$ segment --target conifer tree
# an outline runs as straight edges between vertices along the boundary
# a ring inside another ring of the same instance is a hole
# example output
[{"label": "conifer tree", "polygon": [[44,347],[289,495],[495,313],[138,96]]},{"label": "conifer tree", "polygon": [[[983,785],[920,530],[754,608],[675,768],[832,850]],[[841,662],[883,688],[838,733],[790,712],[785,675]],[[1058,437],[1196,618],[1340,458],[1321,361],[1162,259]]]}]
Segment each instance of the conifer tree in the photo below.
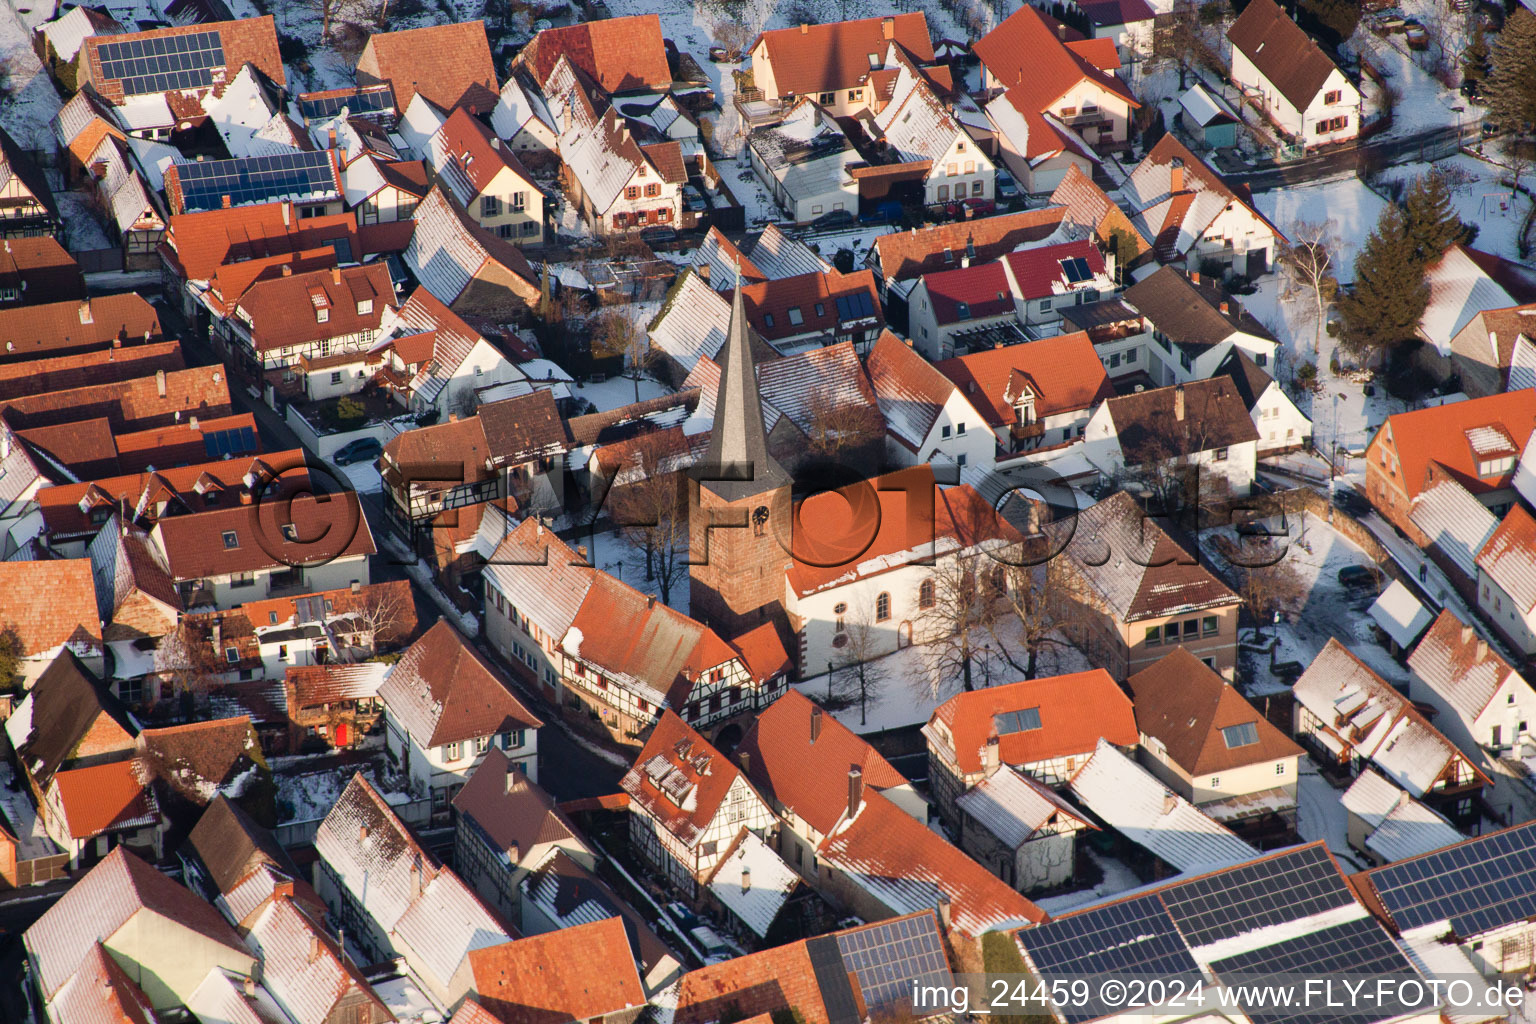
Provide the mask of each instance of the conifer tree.
[{"label": "conifer tree", "polygon": [[1536,128],[1536,15],[1523,6],[1517,6],[1493,46],[1490,59],[1491,69],[1484,88],[1489,120],[1501,127],[1521,135],[1531,135]]},{"label": "conifer tree", "polygon": [[1381,354],[1414,335],[1428,303],[1428,288],[1402,208],[1390,203],[1383,211],[1376,226],[1356,256],[1354,290],[1341,299],[1338,306],[1343,322],[1342,340],[1346,348],[1358,356]]},{"label": "conifer tree", "polygon": [[1413,182],[1404,199],[1405,229],[1414,246],[1415,254],[1421,266],[1428,266],[1440,258],[1450,245],[1467,240],[1468,231],[1452,206],[1449,187],[1442,172],[1437,169],[1433,169]]},{"label": "conifer tree", "polygon": [[1461,58],[1460,64],[1463,80],[1475,84],[1480,91],[1483,87],[1490,68],[1491,51],[1482,17],[1474,17],[1470,40]]}]

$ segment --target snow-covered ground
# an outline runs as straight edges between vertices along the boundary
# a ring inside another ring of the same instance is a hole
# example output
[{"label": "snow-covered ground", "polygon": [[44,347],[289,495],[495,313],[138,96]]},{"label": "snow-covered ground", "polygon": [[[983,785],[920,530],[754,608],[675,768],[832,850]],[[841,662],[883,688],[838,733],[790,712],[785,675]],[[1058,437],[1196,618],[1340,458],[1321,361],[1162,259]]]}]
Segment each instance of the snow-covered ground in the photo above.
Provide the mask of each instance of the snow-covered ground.
[{"label": "snow-covered ground", "polygon": [[1255,201],[1259,211],[1291,239],[1296,240],[1306,236],[1305,225],[1325,227],[1325,245],[1335,263],[1335,276],[1342,284],[1353,282],[1353,265],[1360,246],[1373,228],[1387,202],[1357,177],[1350,174],[1319,182],[1289,186],[1256,194]]},{"label": "snow-covered ground", "polygon": [[[1462,153],[1433,164],[1449,178],[1453,207],[1464,223],[1479,227],[1473,247],[1510,259],[1518,258],[1516,241],[1519,229],[1530,209],[1531,199],[1524,195],[1511,196],[1511,187],[1499,183],[1508,173],[1497,162],[1503,155],[1490,145],[1483,159]],[[1429,163],[1410,163],[1386,169],[1383,173],[1384,179],[1411,181],[1429,171]],[[1536,183],[1536,175],[1521,182],[1528,187]]]},{"label": "snow-covered ground", "polygon": [[61,107],[61,100],[50,78],[44,71],[32,48],[29,27],[16,12],[10,3],[0,3],[0,88],[0,123],[22,149],[50,152],[56,147],[48,124]]},{"label": "snow-covered ground", "polygon": [[274,779],[277,789],[276,803],[280,822],[317,820],[324,817],[339,798],[343,790],[357,772],[361,771],[365,778],[392,804],[402,804],[410,801],[409,794],[388,788],[381,782],[378,768],[372,764],[352,764],[310,772],[300,771],[304,758],[290,759],[284,758],[274,765]]},{"label": "snow-covered ground", "polygon": [[[658,578],[646,579],[644,552],[632,544],[616,529],[589,536],[584,535],[575,542],[588,547],[589,556],[596,568],[606,572],[642,592],[663,599]],[[685,615],[689,614],[689,584],[686,561],[687,556],[685,552],[679,556],[674,575],[676,579],[665,602],[668,606]]]},{"label": "snow-covered ground", "polygon": [[1320,840],[1326,841],[1329,850],[1346,863],[1346,867],[1361,868],[1366,866],[1348,845],[1348,814],[1341,803],[1342,791],[1336,789],[1320,775],[1309,757],[1304,756],[1301,761],[1298,795],[1298,815],[1297,830],[1302,839],[1309,842]]},{"label": "snow-covered ground", "polygon": [[[600,383],[578,382],[573,389],[573,395],[591,402],[599,412],[616,409],[636,401],[636,382],[628,377],[615,377]],[[638,383],[639,397],[641,401],[671,393],[671,389],[662,383],[650,377],[642,377]]]},{"label": "snow-covered ground", "polygon": [[[1390,86],[1397,91],[1399,97],[1393,111],[1393,121],[1386,134],[1393,138],[1457,124],[1457,113],[1452,107],[1466,106],[1466,102],[1456,91],[1445,88],[1413,60],[1399,37],[1389,42],[1363,27],[1353,39],[1369,58],[1385,75]],[[1379,101],[1379,88],[1367,78],[1367,103],[1372,106]],[[1477,113],[1465,114],[1469,121],[1478,117]]]},{"label": "snow-covered ground", "polygon": [[354,489],[360,493],[376,493],[382,491],[382,481],[376,465],[371,460],[346,466],[336,466],[337,471],[345,477]]},{"label": "snow-covered ground", "polygon": [[1103,872],[1103,879],[1093,887],[1035,900],[1035,904],[1052,916],[1057,916],[1093,903],[1108,899],[1138,887],[1142,884],[1130,869],[1116,859],[1101,855],[1090,849],[1086,853]]}]

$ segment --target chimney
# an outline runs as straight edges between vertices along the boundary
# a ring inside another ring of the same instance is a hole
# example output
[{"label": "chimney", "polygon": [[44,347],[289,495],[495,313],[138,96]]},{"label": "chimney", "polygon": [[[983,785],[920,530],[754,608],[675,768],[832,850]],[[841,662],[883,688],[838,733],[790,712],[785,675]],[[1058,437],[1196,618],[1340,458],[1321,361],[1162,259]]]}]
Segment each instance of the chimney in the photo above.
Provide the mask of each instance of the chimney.
[{"label": "chimney", "polygon": [[361,583],[357,579],[350,582],[350,592],[354,594],[359,594],[361,589]]},{"label": "chimney", "polygon": [[191,430],[199,430],[199,421],[198,417],[194,415],[189,418],[189,426]]},{"label": "chimney", "polygon": [[7,430],[0,433],[0,459],[8,458],[11,453],[11,433]]},{"label": "chimney", "polygon": [[1198,285],[1202,282],[1198,271],[1192,271],[1189,275],[1190,280],[1193,284]]},{"label": "chimney", "polygon": [[811,710],[810,725],[810,742],[813,744],[818,740],[821,729],[823,712],[819,705],[813,705]]},{"label": "chimney", "polygon": [[410,866],[410,875],[409,890],[411,898],[417,897],[421,894],[422,888],[422,881],[421,877],[422,871],[419,860],[413,860]]},{"label": "chimney", "polygon": [[158,397],[164,399],[167,394],[166,372],[162,369],[156,371],[156,384]]},{"label": "chimney", "polygon": [[310,945],[309,960],[312,963],[319,959],[322,949],[322,940],[318,934],[312,933]]},{"label": "chimney", "polygon": [[507,853],[510,860],[513,864],[517,864],[520,859],[521,852],[519,844],[514,841],[508,846]]},{"label": "chimney", "polygon": [[941,891],[937,899],[936,908],[937,915],[941,930],[948,932],[951,928],[952,917],[951,912],[951,900],[947,893]]},{"label": "chimney", "polygon": [[750,892],[751,886],[751,876],[750,867],[744,865],[741,874],[741,890],[743,894]]},{"label": "chimney", "polygon": [[230,196],[226,194],[221,196],[221,208],[225,209],[229,209],[232,205]]},{"label": "chimney", "polygon": [[281,205],[283,222],[285,230],[291,226],[290,218],[291,214],[291,205],[285,202]]},{"label": "chimney", "polygon": [[93,323],[93,314],[91,305],[89,300],[83,300],[79,303],[78,314],[79,322],[83,325],[88,325]]},{"label": "chimney", "polygon": [[328,148],[334,150],[337,145],[337,138],[336,131],[334,124],[327,129],[328,143]]},{"label": "chimney", "polygon": [[216,619],[212,624],[211,629],[211,635],[212,645],[216,654],[220,652],[222,636],[222,627],[220,622]]},{"label": "chimney", "polygon": [[1066,27],[1065,23],[1057,23],[1057,31],[1058,39],[1065,42]]},{"label": "chimney", "polygon": [[751,757],[750,753],[746,751],[741,751],[737,753],[737,758],[743,773],[750,775]]},{"label": "chimney", "polygon": [[577,550],[577,554],[583,563],[589,563],[589,558],[588,549],[586,545],[578,545]]},{"label": "chimney", "polygon": [[332,268],[332,283],[335,285],[341,285],[341,271],[338,265]]},{"label": "chimney", "polygon": [[1184,384],[1179,384],[1175,386],[1174,401],[1174,416],[1176,421],[1183,422],[1186,414]]},{"label": "chimney", "polygon": [[283,277],[288,277],[292,275],[292,269],[291,265],[284,264],[281,269],[281,273]]},{"label": "chimney", "polygon": [[987,736],[982,752],[982,758],[985,772],[989,775],[1000,766],[1000,740],[997,734]]},{"label": "chimney", "polygon": [[800,27],[800,31],[802,35],[808,34],[809,25],[805,23],[801,23]]},{"label": "chimney", "polygon": [[526,776],[521,772],[513,768],[509,768],[506,778],[506,785],[505,790],[508,794],[520,792],[526,788]]},{"label": "chimney", "polygon": [[[253,499],[251,493],[247,490],[240,491],[240,503],[248,505],[253,503]],[[366,825],[363,829],[364,834],[364,838],[366,838]]]},{"label": "chimney", "polygon": [[884,39],[890,40],[894,39],[895,22],[894,17],[888,16],[882,19],[882,34]]},{"label": "chimney", "polygon": [[450,412],[448,416],[448,422],[453,423],[458,421],[459,417],[458,413],[454,412]]},{"label": "chimney", "polygon": [[285,880],[275,884],[272,893],[273,898],[285,898],[290,899],[294,898],[295,892],[294,882],[291,880]]},{"label": "chimney", "polygon": [[1224,314],[1230,314],[1230,302],[1224,300],[1219,303],[1220,312]]},{"label": "chimney", "polygon": [[1184,164],[1181,158],[1175,157],[1170,161],[1170,193],[1178,193],[1184,191]]},{"label": "chimney", "polygon": [[1475,656],[1478,661],[1482,660],[1487,656],[1488,650],[1488,645],[1481,637],[1477,641],[1475,649]]},{"label": "chimney", "polygon": [[857,765],[849,768],[848,779],[848,804],[847,809],[848,817],[851,818],[858,813],[862,800],[863,786],[862,771]]},{"label": "chimney", "polygon": [[254,999],[256,994],[256,980],[250,976],[246,976],[243,980],[243,987],[245,996],[250,999]]},{"label": "chimney", "polygon": [[369,835],[369,828],[365,823],[359,827],[359,843],[367,839]]},{"label": "chimney", "polygon": [[1460,630],[1461,643],[1465,645],[1471,642],[1474,630],[1469,625],[1463,624]]},{"label": "chimney", "polygon": [[1178,805],[1178,797],[1170,790],[1165,790],[1163,806],[1163,815],[1173,814]]}]

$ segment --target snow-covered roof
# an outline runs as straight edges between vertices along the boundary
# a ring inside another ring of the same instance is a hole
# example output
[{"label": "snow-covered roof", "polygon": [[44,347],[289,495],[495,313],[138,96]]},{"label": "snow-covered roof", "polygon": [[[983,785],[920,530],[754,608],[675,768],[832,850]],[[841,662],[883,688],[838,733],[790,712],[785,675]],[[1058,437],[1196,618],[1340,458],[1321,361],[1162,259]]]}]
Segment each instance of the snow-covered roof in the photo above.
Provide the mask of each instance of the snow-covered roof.
[{"label": "snow-covered roof", "polygon": [[268,91],[253,64],[246,64],[227,87],[221,96],[215,97],[211,94],[204,100],[204,107],[231,156],[237,158],[278,154],[297,148],[272,137],[270,132],[263,134],[274,118],[284,118],[281,105]]},{"label": "snow-covered roof", "polygon": [[1417,856],[1460,842],[1464,837],[1442,816],[1424,804],[1403,794],[1404,798],[1388,813],[1379,826],[1366,840],[1367,849],[1389,862]]},{"label": "snow-covered roof", "polygon": [[155,140],[130,136],[124,142],[137,160],[138,168],[144,177],[147,184],[155,191],[164,189],[164,174],[166,169],[173,164],[186,162],[186,158],[177,148]]},{"label": "snow-covered roof", "polygon": [[1408,665],[1417,680],[1439,695],[1466,723],[1472,723],[1486,710],[1506,681],[1516,674],[1512,666],[1478,634],[1472,626],[1464,623],[1449,611],[1443,611],[1432,627],[1409,656]]},{"label": "snow-covered roof", "polygon": [[1414,596],[1407,586],[1400,580],[1395,580],[1368,609],[1371,617],[1396,644],[1405,649],[1410,647],[1430,624],[1434,617]]},{"label": "snow-covered roof", "polygon": [[435,186],[414,212],[415,228],[404,254],[405,260],[422,285],[444,304],[451,305],[461,295],[488,260],[489,255],[463,221],[441,186]]},{"label": "snow-covered roof", "polygon": [[391,931],[408,910],[420,887],[429,881],[434,869],[431,858],[417,843],[374,788],[360,775],[355,775],[317,829],[314,844],[317,853],[340,883],[386,934]]},{"label": "snow-covered roof", "polygon": [[532,118],[540,121],[553,133],[555,129],[555,122],[547,104],[536,88],[524,81],[515,71],[502,86],[497,103],[491,113],[491,124],[498,137],[510,141]]},{"label": "snow-covered roof", "polygon": [[1374,830],[1407,794],[1372,768],[1366,767],[1340,798],[1340,802],[1348,812],[1361,819],[1370,830]]},{"label": "snow-covered roof", "polygon": [[771,280],[778,280],[810,273],[823,273],[833,269],[829,263],[800,240],[788,235],[775,224],[770,223],[755,240],[746,255],[764,276]]},{"label": "snow-covered roof", "polygon": [[906,161],[938,160],[944,157],[964,133],[924,79],[907,61],[897,57],[898,70],[892,98],[875,119],[888,144]]},{"label": "snow-covered roof", "polygon": [[[1446,477],[1421,492],[1410,504],[1409,519],[1428,539],[1430,544],[1441,552],[1471,581],[1477,577],[1476,557],[1498,526],[1498,521],[1489,509],[1456,480]],[[1521,482],[1518,468],[1515,479],[1517,490]],[[1536,475],[1531,480],[1536,484]],[[1536,494],[1536,485],[1531,490]]]},{"label": "snow-covered roof", "polygon": [[747,142],[761,162],[791,199],[809,198],[840,191],[856,194],[849,167],[862,160],[834,118],[807,99],[803,99],[794,106],[782,122],[753,133]]},{"label": "snow-covered roof", "polygon": [[1443,356],[1450,356],[1450,341],[1481,311],[1511,307],[1518,303],[1471,258],[1459,244],[1447,250],[1444,256],[1426,269],[1426,281],[1429,287],[1429,302],[1421,321],[1421,334]]},{"label": "snow-covered roof", "polygon": [[429,141],[447,120],[448,114],[418,91],[410,102],[396,127],[396,131],[410,148],[417,159],[424,159],[430,155]]},{"label": "snow-covered roof", "polygon": [[709,884],[710,892],[760,938],[765,937],[774,920],[799,882],[799,875],[753,832],[746,831],[733,852],[719,864]]},{"label": "snow-covered roof", "polygon": [[1168,788],[1109,743],[1101,738],[1095,752],[1070,780],[1068,789],[1092,812],[1129,839],[1180,871],[1227,866],[1258,857],[1258,851]]},{"label": "snow-covered roof", "polygon": [[62,62],[73,63],[86,38],[97,35],[120,34],[123,30],[122,26],[102,23],[102,19],[86,6],[77,6],[55,19],[46,23],[39,29],[53,49],[55,57]]},{"label": "snow-covered roof", "polygon": [[702,357],[716,359],[725,343],[730,317],[730,303],[696,273],[687,270],[678,281],[660,318],[652,323],[649,330],[651,344],[673,360],[686,371],[690,371]]},{"label": "snow-covered roof", "polygon": [[130,97],[124,103],[116,105],[115,113],[126,129],[130,131],[169,127],[175,124],[176,120],[163,93],[154,93]]},{"label": "snow-covered roof", "polygon": [[593,582],[593,574],[571,565],[574,555],[549,531],[537,527],[534,531],[518,530],[504,537],[483,572],[499,591],[518,598],[518,611],[533,621],[547,636],[566,637]]},{"label": "snow-covered roof", "polygon": [[1207,127],[1214,123],[1238,122],[1238,118],[1229,105],[1220,97],[1206,90],[1202,84],[1197,83],[1180,97],[1180,105],[1199,126]]},{"label": "snow-covered roof", "polygon": [[186,1000],[186,1006],[196,1019],[211,1024],[270,1024],[274,1021],[283,1021],[287,1017],[266,988],[258,984],[250,994],[245,990],[245,977],[215,966]]},{"label": "snow-covered roof", "polygon": [[444,989],[470,951],[507,942],[512,939],[470,889],[448,869],[444,869],[422,891],[395,925],[392,936],[414,952],[413,964],[432,973]]},{"label": "snow-covered roof", "polygon": [[1052,790],[1005,764],[980,783],[956,798],[955,805],[1010,849],[1016,849],[1031,839],[1038,830],[1058,814],[1081,821],[1079,814]]}]

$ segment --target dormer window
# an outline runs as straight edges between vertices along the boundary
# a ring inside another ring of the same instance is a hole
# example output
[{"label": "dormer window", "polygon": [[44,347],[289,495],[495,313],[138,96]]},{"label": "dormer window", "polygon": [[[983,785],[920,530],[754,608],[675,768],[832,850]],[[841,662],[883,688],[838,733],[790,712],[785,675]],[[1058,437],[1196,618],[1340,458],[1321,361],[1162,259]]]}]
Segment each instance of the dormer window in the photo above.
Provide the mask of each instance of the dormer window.
[{"label": "dormer window", "polygon": [[1036,421],[1036,415],[1035,394],[1030,390],[1026,389],[1015,400],[1014,407],[1017,420],[1022,425],[1026,426],[1033,425]]},{"label": "dormer window", "polygon": [[329,312],[328,308],[318,307],[316,309],[316,320],[320,323],[326,323],[329,319]]}]

